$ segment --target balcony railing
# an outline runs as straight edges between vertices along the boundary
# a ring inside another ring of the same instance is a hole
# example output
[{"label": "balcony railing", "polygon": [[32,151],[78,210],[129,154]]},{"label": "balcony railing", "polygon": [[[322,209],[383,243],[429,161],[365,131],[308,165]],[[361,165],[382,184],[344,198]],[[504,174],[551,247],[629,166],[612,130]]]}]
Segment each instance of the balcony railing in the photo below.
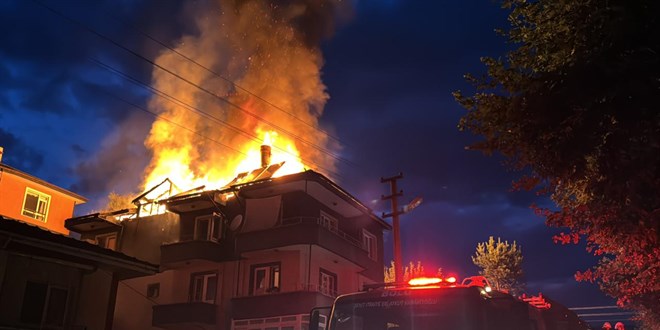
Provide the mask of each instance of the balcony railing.
[{"label": "balcony railing", "polygon": [[317,292],[321,294],[332,298],[336,298],[338,295],[338,291],[337,293],[336,289],[332,290],[328,290],[324,288],[317,284],[299,283],[296,286],[297,290],[302,291],[313,292]]},{"label": "balcony railing", "polygon": [[321,219],[316,217],[294,217],[282,219],[281,224],[275,227],[284,227],[297,225],[304,224],[315,224],[340,237],[351,244],[357,247],[366,251],[367,250],[363,243],[359,240],[352,236],[337,228],[330,228],[326,226],[321,223]]},{"label": "balcony railing", "polygon": [[218,262],[229,259],[222,250],[220,245],[217,242],[205,240],[192,240],[188,241],[182,241],[175,243],[161,245],[161,256],[160,265],[169,268],[185,267],[187,262],[194,260],[204,260],[212,262]]},{"label": "balcony railing", "polygon": [[326,221],[321,221],[320,217],[293,217],[280,220],[277,225],[267,229],[239,233],[236,237],[235,251],[240,254],[247,252],[274,249],[285,246],[298,245],[316,245],[339,256],[343,256],[349,261],[365,269],[363,275],[375,280],[382,277],[382,267],[377,259],[372,258],[360,240]]},{"label": "balcony railing", "polygon": [[274,317],[282,315],[308,314],[310,309],[316,306],[327,306],[332,305],[334,298],[322,294],[316,291],[311,291],[299,290],[297,291],[292,291],[253,296],[249,296],[235,297],[231,299],[232,309],[232,314],[234,319],[247,319],[269,317]]}]

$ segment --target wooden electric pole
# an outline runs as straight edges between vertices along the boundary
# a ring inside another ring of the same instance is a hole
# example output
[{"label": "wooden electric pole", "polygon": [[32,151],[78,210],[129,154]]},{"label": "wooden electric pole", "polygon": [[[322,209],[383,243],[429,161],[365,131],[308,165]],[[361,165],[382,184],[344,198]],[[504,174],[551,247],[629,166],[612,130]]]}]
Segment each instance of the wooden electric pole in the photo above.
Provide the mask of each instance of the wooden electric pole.
[{"label": "wooden electric pole", "polygon": [[403,191],[397,191],[397,180],[402,179],[404,174],[400,173],[396,176],[387,178],[381,178],[381,183],[389,182],[391,187],[391,194],[387,196],[381,196],[382,201],[383,200],[391,199],[392,213],[383,213],[382,218],[392,217],[393,234],[394,254],[395,280],[396,283],[403,283],[403,266],[400,236],[400,232],[399,215],[405,212],[399,209],[397,197],[403,196]]}]

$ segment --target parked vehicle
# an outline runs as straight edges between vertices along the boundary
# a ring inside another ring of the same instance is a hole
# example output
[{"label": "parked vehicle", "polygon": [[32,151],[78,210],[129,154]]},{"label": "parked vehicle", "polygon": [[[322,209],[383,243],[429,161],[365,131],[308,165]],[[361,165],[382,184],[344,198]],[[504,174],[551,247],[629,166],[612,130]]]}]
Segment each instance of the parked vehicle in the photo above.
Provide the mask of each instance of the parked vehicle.
[{"label": "parked vehicle", "polygon": [[462,330],[531,330],[554,329],[587,329],[586,325],[562,323],[558,328],[551,318],[538,317],[543,313],[526,301],[498,291],[487,292],[484,287],[476,285],[471,282],[466,285],[456,283],[456,278],[416,278],[403,285],[383,284],[366,286],[364,291],[340,296],[335,301],[327,317],[322,315],[318,309],[313,310],[310,317],[310,330],[433,330],[437,329]]}]

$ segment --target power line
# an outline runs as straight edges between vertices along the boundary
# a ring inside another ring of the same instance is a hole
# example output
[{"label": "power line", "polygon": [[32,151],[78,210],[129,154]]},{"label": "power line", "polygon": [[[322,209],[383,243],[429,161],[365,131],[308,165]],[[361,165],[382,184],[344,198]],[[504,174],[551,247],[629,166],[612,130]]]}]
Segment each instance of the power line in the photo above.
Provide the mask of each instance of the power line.
[{"label": "power line", "polygon": [[[130,285],[123,280],[117,280],[118,284],[122,284],[136,293],[155,305],[159,305],[160,304],[151,298],[141,293],[141,292]],[[113,280],[114,280],[114,278],[113,274],[106,270],[100,268],[100,272],[108,276]]]},{"label": "power line", "polygon": [[[290,112],[243,87],[239,85],[230,79],[225,77],[219,73],[205,66],[161,41],[153,37],[129,22],[129,25],[136,31],[148,39],[164,47],[188,61],[194,64],[217,77],[229,83],[234,87],[250,95],[272,107],[288,115],[292,118],[320,132],[336,141],[341,143],[343,145],[347,145],[346,143],[335,136],[299,118]],[[112,18],[122,23],[127,23],[126,21],[113,16]]]},{"label": "power line", "polygon": [[578,307],[572,307],[568,309],[573,311],[580,310],[586,310],[605,309],[618,309],[619,307],[615,305],[612,305],[608,306],[596,306]]},{"label": "power line", "polygon": [[[89,59],[93,62],[111,72],[135,84],[143,87],[153,92],[153,93],[181,106],[185,109],[212,120],[220,124],[230,128],[256,142],[262,142],[258,136],[247,132],[214,116],[202,111],[195,107],[186,103],[175,97],[163,92],[156,88],[142,82],[119,70],[96,59]],[[305,158],[300,157],[300,159],[321,169],[339,178],[343,177],[336,172],[331,170]],[[272,146],[287,154],[297,157],[286,150],[276,146]],[[202,134],[195,131],[195,134],[202,136]],[[140,107],[144,111],[151,112]],[[228,146],[218,141],[218,142],[227,147]],[[245,153],[237,151],[244,155]],[[230,147],[231,149],[236,150],[236,149]],[[134,106],[134,104],[128,103]]]},{"label": "power line", "polygon": [[184,126],[176,122],[149,110],[142,107],[130,101],[116,95],[103,91],[108,95],[131,106],[135,108],[151,115],[157,118],[165,121],[180,128],[188,131],[198,136],[203,138],[241,154],[247,156],[244,152],[202,134],[194,130]]},{"label": "power line", "polygon": [[[304,139],[297,135],[269,121],[264,118],[245,109],[239,105],[227,99],[220,96],[213,92],[158,64],[133,50],[128,48],[108,37],[100,33],[86,25],[36,0],[32,0],[32,1],[61,17],[79,26],[98,37],[103,39],[131,54],[141,59],[191,85],[211,96],[228,104],[257,119],[279,130],[289,136],[308,145],[329,156],[335,159],[346,163],[352,166],[356,166],[355,164],[348,160],[336,155],[332,152],[327,150],[324,148]],[[205,111],[199,110],[201,112]]]},{"label": "power line", "polygon": [[594,313],[582,314],[578,314],[578,317],[588,317],[607,316],[616,316],[631,315],[635,313],[629,312],[613,312],[611,313]]}]

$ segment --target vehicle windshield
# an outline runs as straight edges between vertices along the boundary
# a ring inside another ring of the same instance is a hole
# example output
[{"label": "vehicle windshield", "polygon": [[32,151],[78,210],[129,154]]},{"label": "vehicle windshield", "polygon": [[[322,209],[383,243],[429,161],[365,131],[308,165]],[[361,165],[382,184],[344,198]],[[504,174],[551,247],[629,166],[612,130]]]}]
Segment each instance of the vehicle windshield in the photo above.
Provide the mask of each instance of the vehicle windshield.
[{"label": "vehicle windshield", "polygon": [[461,299],[450,298],[445,295],[419,295],[415,294],[396,297],[384,297],[368,300],[353,299],[345,301],[338,301],[333,312],[330,324],[330,330],[384,330],[388,329],[403,330],[421,330],[442,329],[446,330],[459,329],[463,330],[479,329],[477,326],[481,319],[479,306],[465,297]]}]

